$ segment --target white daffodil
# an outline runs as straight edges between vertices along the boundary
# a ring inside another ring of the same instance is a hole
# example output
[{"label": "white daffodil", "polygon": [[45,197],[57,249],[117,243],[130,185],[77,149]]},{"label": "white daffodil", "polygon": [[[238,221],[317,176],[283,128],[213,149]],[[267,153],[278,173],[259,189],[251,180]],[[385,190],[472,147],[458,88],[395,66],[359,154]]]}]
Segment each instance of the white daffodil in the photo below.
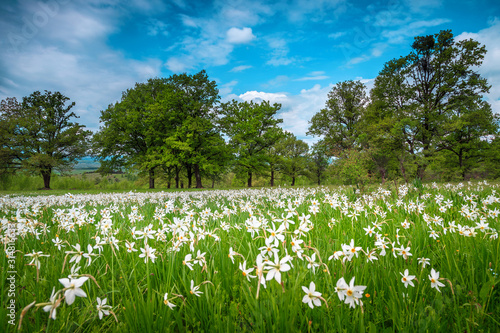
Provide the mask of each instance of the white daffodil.
[{"label": "white daffodil", "polygon": [[344,300],[344,304],[349,304],[353,309],[357,305],[363,303],[359,299],[363,297],[363,292],[366,288],[366,286],[354,286],[355,277],[353,277],[348,286],[343,278],[339,279],[339,280],[335,289],[338,294],[340,301]]},{"label": "white daffodil", "polygon": [[71,305],[74,301],[76,296],[83,297],[87,297],[87,294],[80,288],[88,279],[88,277],[81,277],[77,279],[60,278],[59,281],[64,287],[65,293],[65,297],[67,305]]},{"label": "white daffodil", "polygon": [[262,255],[260,254],[258,254],[256,260],[256,273],[260,283],[266,288],[266,280],[267,279],[263,278],[263,272],[264,268],[267,264],[266,260],[265,262]]},{"label": "white daffodil", "polygon": [[321,300],[320,298],[322,294],[316,291],[315,290],[315,286],[314,282],[311,282],[309,288],[307,288],[304,286],[302,286],[303,291],[307,294],[303,297],[302,301],[303,303],[307,303],[312,310],[314,306],[314,305],[319,307],[320,305],[321,307]]},{"label": "white daffodil", "polygon": [[98,311],[99,319],[102,320],[103,315],[104,315],[108,316],[110,312],[108,311],[112,308],[110,305],[106,305],[107,299],[108,298],[104,298],[101,302],[101,300],[98,296],[96,300],[97,302],[97,303],[96,307]]},{"label": "white daffodil", "polygon": [[280,260],[277,254],[278,253],[274,253],[274,262],[270,261],[269,261],[267,265],[270,269],[266,277],[266,280],[272,280],[273,278],[279,283],[281,283],[281,272],[285,272],[289,270],[291,268],[289,264],[287,264],[289,257],[286,256]]},{"label": "white daffodil", "polygon": [[400,273],[402,276],[401,283],[402,281],[407,289],[409,283],[413,288],[414,286],[414,285],[412,281],[416,277],[413,275],[408,275],[409,273],[408,269],[405,269],[404,274],[400,272]]},{"label": "white daffodil", "polygon": [[33,249],[33,252],[28,254],[25,254],[25,256],[32,257],[32,259],[30,263],[28,264],[32,264],[35,265],[39,270],[41,264],[39,258],[42,257],[48,257],[51,255],[42,254],[44,253],[40,251],[36,252]]},{"label": "white daffodil", "polygon": [[182,263],[187,266],[190,270],[193,270],[193,265],[192,260],[193,262],[192,255],[193,254],[187,254],[184,259]]},{"label": "white daffodil", "polygon": [[56,308],[59,306],[60,302],[58,303],[56,298],[54,297],[56,296],[55,292],[55,288],[54,286],[50,297],[50,304],[44,306],[43,309],[45,312],[49,312],[50,313],[50,317],[54,320],[56,319]]},{"label": "white daffodil", "polygon": [[168,293],[165,293],[164,298],[164,304],[168,306],[170,309],[174,309],[172,308],[176,307],[176,305],[172,303],[168,300]]},{"label": "white daffodil", "polygon": [[424,267],[425,269],[426,265],[429,265],[430,260],[431,259],[427,258],[421,257],[423,258],[418,258],[418,262],[423,265],[423,269]]},{"label": "white daffodil", "polygon": [[435,288],[438,292],[440,292],[439,287],[443,287],[445,286],[443,283],[439,282],[439,277],[440,273],[435,271],[432,267],[431,272],[432,273],[428,276],[431,282],[431,288]]},{"label": "white daffodil", "polygon": [[250,278],[254,278],[257,276],[248,274],[254,270],[254,268],[251,268],[247,269],[246,266],[246,261],[244,261],[242,265],[242,263],[239,264],[239,268],[242,272],[243,276],[246,277],[249,282],[250,282]]},{"label": "white daffodil", "polygon": [[201,294],[203,294],[203,292],[199,291],[199,286],[196,286],[195,287],[193,279],[192,281],[191,279],[191,283],[190,294],[195,295],[195,296],[200,297]]}]

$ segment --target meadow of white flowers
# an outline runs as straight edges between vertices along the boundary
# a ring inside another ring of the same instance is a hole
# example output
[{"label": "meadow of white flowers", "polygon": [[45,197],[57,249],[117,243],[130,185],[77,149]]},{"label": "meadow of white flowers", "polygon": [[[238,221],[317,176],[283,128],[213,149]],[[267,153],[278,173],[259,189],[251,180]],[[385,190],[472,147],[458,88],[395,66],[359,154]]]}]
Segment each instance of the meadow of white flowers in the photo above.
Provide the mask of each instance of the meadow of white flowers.
[{"label": "meadow of white flowers", "polygon": [[[500,327],[499,259],[500,201],[498,185],[485,182],[431,185],[419,189],[404,185],[390,189],[381,187],[370,193],[357,193],[350,188],[287,188],[174,192],[145,192],[0,197],[1,238],[5,254],[2,265],[4,283],[15,271],[15,326],[11,320],[6,306],[1,314],[7,331],[120,331],[195,330],[199,331],[324,330],[435,330],[439,331],[492,330]],[[12,302],[4,285],[2,304]]]}]

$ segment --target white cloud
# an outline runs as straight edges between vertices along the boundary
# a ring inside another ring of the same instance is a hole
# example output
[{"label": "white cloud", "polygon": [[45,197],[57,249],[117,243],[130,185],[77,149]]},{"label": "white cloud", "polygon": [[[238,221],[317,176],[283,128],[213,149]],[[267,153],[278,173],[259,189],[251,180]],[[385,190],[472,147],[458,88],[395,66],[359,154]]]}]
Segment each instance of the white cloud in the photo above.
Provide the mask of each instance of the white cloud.
[{"label": "white cloud", "polygon": [[166,61],[165,65],[171,72],[178,73],[184,72],[194,67],[192,63],[192,61],[190,57],[182,57],[184,58],[176,57],[171,57]]},{"label": "white cloud", "polygon": [[252,68],[252,66],[248,65],[239,65],[241,66],[237,66],[231,69],[230,72],[240,72],[245,70],[248,69]]},{"label": "white cloud", "polygon": [[[94,131],[98,129],[100,112],[113,102],[120,99],[123,91],[134,86],[135,82],[143,82],[152,77],[160,75],[162,63],[159,59],[147,58],[140,61],[126,58],[122,53],[107,46],[108,37],[119,29],[121,15],[125,15],[122,8],[113,3],[108,7],[92,2],[75,2],[65,3],[53,8],[53,15],[48,15],[49,20],[14,50],[5,49],[0,59],[0,98],[13,97],[20,99],[36,91],[59,91],[77,104],[72,110],[81,118],[76,120]],[[24,3],[16,9],[18,17],[32,17],[37,10],[38,2]],[[22,22],[11,20],[5,20],[0,23],[6,31],[22,34]],[[137,2],[132,4],[134,9],[148,11],[146,7],[136,8],[142,5]],[[158,12],[162,9],[157,7]]]},{"label": "white cloud", "polygon": [[269,101],[272,103],[280,103],[287,100],[287,95],[284,93],[272,93],[253,91],[248,91],[243,94],[239,94],[239,98],[244,101],[252,101],[256,102]]},{"label": "white cloud", "polygon": [[310,72],[307,76],[297,79],[293,80],[296,81],[312,81],[328,79],[330,77],[324,74],[326,73],[323,71],[312,71],[314,72]]},{"label": "white cloud", "polygon": [[155,19],[150,19],[148,23],[147,30],[148,35],[154,36],[161,35],[166,36],[169,34],[168,30],[168,26],[165,22]]},{"label": "white cloud", "polygon": [[328,93],[334,85],[331,84],[323,87],[317,84],[308,89],[301,90],[299,94],[295,95],[284,93],[271,93],[260,91],[248,91],[238,96],[239,100],[260,102],[267,99],[271,103],[278,103],[282,105],[281,109],[278,113],[277,117],[282,118],[283,122],[280,126],[285,130],[291,132],[299,138],[310,144],[317,142],[320,138],[314,138],[306,135],[310,123],[308,123],[312,116],[324,108]]},{"label": "white cloud", "polygon": [[[172,53],[171,58],[166,63],[168,68],[175,72],[174,68],[187,68],[201,66],[217,66],[227,64],[235,47],[239,44],[243,44],[251,42],[255,37],[252,32],[252,26],[261,22],[263,17],[274,14],[271,8],[258,2],[249,2],[242,0],[215,0],[210,10],[197,17],[182,15],[180,17],[184,26],[188,28],[196,28],[196,30],[189,30],[189,36],[183,38],[181,42],[177,44],[175,48],[171,48]],[[177,66],[182,63],[185,66]]]},{"label": "white cloud", "polygon": [[343,32],[335,32],[337,33],[332,33],[328,35],[328,38],[335,39],[337,39],[345,35],[347,33]]},{"label": "white cloud", "polygon": [[270,80],[266,83],[261,86],[266,87],[274,87],[281,86],[285,84],[290,81],[290,78],[286,75],[279,75],[274,78]]},{"label": "white cloud", "polygon": [[289,65],[296,60],[292,57],[288,57],[289,49],[286,40],[282,38],[270,37],[267,40],[269,46],[272,50],[271,53],[271,58],[266,63],[270,65],[275,66]]},{"label": "white cloud", "polygon": [[231,95],[232,92],[234,87],[238,84],[238,81],[234,80],[220,86],[219,91],[220,96],[221,94],[222,99],[225,99],[226,96]]},{"label": "white cloud", "polygon": [[240,29],[233,27],[226,31],[226,37],[228,42],[234,44],[245,44],[250,42],[254,39],[257,38],[253,34],[251,28],[245,27],[241,29]]},{"label": "white cloud", "polygon": [[479,42],[486,47],[487,52],[484,58],[483,63],[478,70],[479,73],[488,80],[488,83],[492,86],[489,93],[485,96],[487,101],[492,105],[492,108],[495,113],[500,114],[500,62],[497,60],[500,59],[500,18],[494,18],[490,23],[488,28],[481,30],[477,33],[465,32],[456,37],[457,41],[468,39],[473,39]]}]

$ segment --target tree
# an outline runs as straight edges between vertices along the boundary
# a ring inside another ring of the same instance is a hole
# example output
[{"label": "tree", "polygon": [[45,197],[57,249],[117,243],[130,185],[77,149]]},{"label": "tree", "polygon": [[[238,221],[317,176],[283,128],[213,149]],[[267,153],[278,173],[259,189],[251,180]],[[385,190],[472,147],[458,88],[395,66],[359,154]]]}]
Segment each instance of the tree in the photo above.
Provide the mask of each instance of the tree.
[{"label": "tree", "polygon": [[309,122],[310,125],[307,134],[315,136],[323,136],[323,143],[328,149],[327,151],[330,156],[342,156],[342,151],[359,147],[359,139],[360,133],[359,122],[364,113],[368,100],[365,92],[366,88],[362,82],[349,80],[337,83],[329,93],[325,108],[316,113]]},{"label": "tree", "polygon": [[489,104],[485,101],[466,98],[462,104],[457,105],[457,109],[453,110],[450,114],[448,121],[444,125],[444,135],[440,143],[438,143],[437,150],[445,150],[452,153],[449,159],[451,160],[451,167],[457,169],[462,179],[466,179],[468,172],[482,160],[487,156],[487,152],[490,146],[487,140],[489,136],[498,133],[498,115],[494,115]]},{"label": "tree", "polygon": [[329,165],[329,161],[326,152],[326,148],[322,141],[319,141],[313,145],[311,150],[310,157],[310,163],[311,175],[317,183],[320,186],[325,172]]},{"label": "tree", "polygon": [[284,135],[283,131],[279,128],[281,131],[280,135],[280,139],[267,149],[265,159],[268,167],[270,179],[270,186],[273,187],[275,183],[277,172],[281,170],[282,163],[281,162],[282,157],[280,147],[280,140],[282,140]]},{"label": "tree", "polygon": [[282,105],[275,103],[272,107],[268,101],[264,101],[260,103],[248,102],[240,102],[234,101],[222,104],[219,110],[219,117],[218,122],[221,129],[229,138],[229,143],[235,154],[235,163],[237,170],[246,174],[248,187],[252,187],[252,177],[254,173],[261,171],[267,167],[266,160],[266,155],[269,148],[273,146],[283,133],[277,125],[284,120],[273,118]]},{"label": "tree", "polygon": [[[475,71],[482,62],[486,49],[477,42],[471,39],[456,42],[450,30],[443,30],[439,34],[416,37],[411,52],[407,56],[392,60],[385,64],[376,80],[372,98],[379,101],[392,122],[392,128],[395,135],[410,155],[417,170],[417,177],[422,178],[431,159],[441,149],[451,149],[451,142],[455,146],[454,150],[459,149],[455,144],[459,144],[458,140],[447,140],[464,125],[457,119],[464,119],[464,115],[482,108],[481,96],[490,90],[486,80]],[[481,131],[474,131],[479,135],[484,135],[489,132],[487,124]]]},{"label": "tree", "polygon": [[87,155],[88,141],[92,132],[84,130],[85,126],[72,122],[72,118],[78,118],[75,113],[70,110],[75,106],[74,102],[67,104],[69,98],[58,92],[45,91],[45,95],[37,91],[27,97],[23,97],[23,101],[20,105],[13,99],[2,102],[2,129],[6,129],[11,136],[8,141],[2,141],[2,155],[6,157],[5,150],[14,158],[6,158],[7,164],[18,166],[25,170],[42,174],[45,189],[50,189],[50,183],[52,171],[57,170],[62,172],[73,166],[77,159]]},{"label": "tree", "polygon": [[94,155],[101,161],[101,170],[107,172],[123,167],[136,167],[147,172],[149,176],[149,187],[154,189],[155,169],[163,164],[162,148],[167,133],[172,130],[172,126],[167,122],[169,109],[164,104],[162,109],[159,105],[159,101],[168,101],[173,95],[164,78],[149,79],[146,83],[136,83],[135,87],[124,92],[120,101],[110,105],[106,110],[101,111],[100,119],[103,125],[93,138],[94,146]]},{"label": "tree", "polygon": [[16,116],[20,113],[21,105],[16,98],[7,98],[6,100],[2,100],[0,106],[0,174],[11,174],[22,168],[23,152],[17,141],[16,143],[16,131],[18,130],[16,122]]},{"label": "tree", "polygon": [[173,155],[178,155],[188,174],[188,187],[191,187],[191,178],[194,174],[197,188],[202,188],[201,174],[206,170],[214,170],[221,149],[225,149],[225,145],[220,134],[215,126],[216,113],[215,108],[220,99],[215,81],[209,81],[207,73],[203,70],[194,75],[181,74],[171,76],[167,81],[172,88],[175,98],[170,101],[172,114],[168,121],[176,125],[174,130],[166,141],[165,149]]},{"label": "tree", "polygon": [[280,169],[282,173],[290,177],[292,180],[290,185],[294,187],[296,178],[301,175],[308,175],[307,168],[309,146],[306,142],[299,140],[291,132],[285,132],[284,137],[279,140],[277,144],[277,149],[280,153]]}]

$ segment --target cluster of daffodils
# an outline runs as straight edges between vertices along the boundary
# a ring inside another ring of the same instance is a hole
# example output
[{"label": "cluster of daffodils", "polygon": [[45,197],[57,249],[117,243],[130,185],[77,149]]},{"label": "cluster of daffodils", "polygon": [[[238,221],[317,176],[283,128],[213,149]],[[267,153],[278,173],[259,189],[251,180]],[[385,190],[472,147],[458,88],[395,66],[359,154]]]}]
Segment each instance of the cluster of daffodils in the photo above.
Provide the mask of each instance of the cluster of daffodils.
[{"label": "cluster of daffodils", "polygon": [[[412,245],[414,232],[419,231],[432,243],[456,237],[490,242],[498,239],[500,198],[495,187],[482,182],[478,185],[426,185],[427,193],[410,198],[409,193],[417,190],[411,186],[401,186],[394,192],[381,188],[369,194],[349,196],[341,190],[331,190],[324,187],[314,188],[184,192],[124,193],[28,197],[0,196],[1,243],[8,244],[15,238],[38,240],[30,243],[36,245],[24,254],[28,266],[34,267],[38,279],[45,264],[69,271],[68,277],[59,279],[63,289],[53,289],[48,302],[36,304],[56,319],[56,310],[64,301],[68,307],[79,297],[88,297],[81,287],[90,277],[96,282],[93,276],[78,273],[81,268],[89,269],[103,260],[104,253],[124,253],[128,259],[142,265],[154,265],[169,259],[193,277],[210,269],[219,270],[213,264],[214,253],[205,249],[213,247],[229,249],[226,259],[245,284],[253,284],[256,298],[271,282],[280,285],[284,292],[289,290],[290,277],[304,271],[316,280],[304,286],[302,302],[312,308],[333,302],[337,298],[325,299],[315,286],[323,286],[322,277],[341,272],[334,288],[339,300],[351,308],[363,307],[362,297],[371,277],[357,276],[364,285],[355,285],[355,277],[348,275],[346,267],[357,265],[375,265],[379,262],[393,260],[405,268],[400,274],[403,286],[407,288],[423,282],[416,279],[416,262],[424,269],[432,264],[429,254]],[[164,304],[172,310],[187,298],[183,295],[162,292]],[[445,286],[439,272],[431,267],[428,275],[430,286],[438,291]],[[114,313],[106,298],[96,297],[99,319]],[[187,295],[198,297],[203,293],[200,289],[207,281],[197,284],[193,278]],[[91,236],[75,241],[75,236],[84,227]],[[64,262],[55,262],[53,253],[64,252]],[[489,188],[487,196],[480,199],[476,193]],[[452,211],[456,213],[454,219],[445,218]],[[50,219],[43,217],[50,211]],[[16,230],[14,237],[8,230]],[[317,241],[320,235],[325,242]],[[247,247],[241,246],[243,238]],[[432,261],[434,268],[440,264]]]}]

